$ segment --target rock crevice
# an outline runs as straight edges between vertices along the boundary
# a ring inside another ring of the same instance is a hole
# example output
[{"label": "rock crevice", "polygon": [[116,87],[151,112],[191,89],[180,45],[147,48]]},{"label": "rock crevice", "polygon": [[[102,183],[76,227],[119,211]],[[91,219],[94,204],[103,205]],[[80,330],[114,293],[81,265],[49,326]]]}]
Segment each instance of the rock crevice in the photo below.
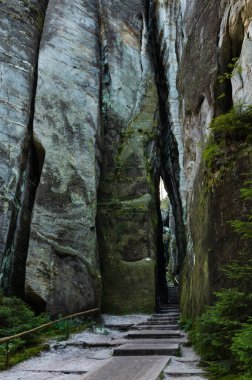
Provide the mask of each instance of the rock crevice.
[{"label": "rock crevice", "polygon": [[[2,170],[0,175],[10,176],[10,188],[2,188],[2,199],[6,198],[6,202],[2,203],[3,208],[1,216],[9,215],[9,219],[4,222],[1,235],[1,239],[3,246],[1,262],[1,285],[8,295],[24,296],[25,271],[29,240],[31,216],[37,187],[39,182],[38,160],[35,145],[33,139],[33,122],[35,110],[35,102],[37,83],[38,60],[40,41],[42,36],[43,24],[48,2],[46,0],[40,2],[36,1],[35,4],[26,3],[20,4],[17,8],[14,3],[10,2],[6,5],[1,3],[2,18],[3,24],[7,26],[1,30],[4,38],[4,33],[9,27],[9,21],[13,20],[13,24],[21,24],[25,27],[21,41],[15,28],[9,42],[14,54],[9,54],[10,50],[7,39],[2,48],[7,48],[9,60],[5,60],[6,55],[2,55],[2,75],[1,79],[3,91],[6,91],[7,100],[13,99],[3,104],[2,111],[9,115],[11,110],[17,113],[17,120],[19,120],[19,105],[14,103],[19,102],[25,119],[26,127],[24,125],[20,145],[13,147],[20,134],[19,130],[14,128],[12,135],[8,133],[8,127],[14,120],[1,119],[7,129],[8,142],[3,141],[4,146],[2,152],[9,146],[9,156],[7,161],[3,155],[2,166],[6,165],[6,171]],[[14,92],[14,82],[7,83],[13,74],[12,72],[16,72],[16,79],[18,84],[23,87],[24,91],[22,95]],[[9,59],[18,60],[20,66],[10,64]],[[18,53],[15,49],[21,43],[21,48]],[[11,146],[13,153],[13,161],[11,157]],[[15,119],[15,113],[11,116]],[[12,161],[15,167],[11,167]]]}]

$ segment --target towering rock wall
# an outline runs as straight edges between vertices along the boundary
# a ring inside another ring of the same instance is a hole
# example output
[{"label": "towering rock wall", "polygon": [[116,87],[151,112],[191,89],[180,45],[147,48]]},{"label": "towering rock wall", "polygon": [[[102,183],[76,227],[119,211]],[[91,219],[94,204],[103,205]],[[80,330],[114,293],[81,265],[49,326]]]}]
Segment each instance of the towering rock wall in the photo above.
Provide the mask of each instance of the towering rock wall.
[{"label": "towering rock wall", "polygon": [[[23,296],[39,310],[45,310],[54,315],[74,312],[99,305],[101,297],[100,257],[103,279],[103,307],[111,311],[152,311],[156,301],[156,267],[158,224],[160,220],[157,210],[160,161],[157,143],[159,132],[158,99],[154,72],[148,48],[148,2],[136,0],[127,5],[120,1],[47,1],[23,0],[18,3],[0,0],[2,45],[1,52],[1,130],[3,137],[1,141],[1,236],[0,240],[1,270],[1,284],[7,294]],[[100,175],[99,210],[97,219],[97,191]],[[99,226],[99,242],[97,241],[96,218]]]},{"label": "towering rock wall", "polygon": [[104,310],[116,312],[150,312],[154,310],[156,294],[156,272],[158,215],[156,208],[156,201],[159,172],[159,154],[157,150],[158,129],[158,100],[154,74],[148,49],[148,28],[147,11],[142,0],[135,0],[127,3],[110,1],[102,1],[101,6],[103,77],[103,99],[102,110],[104,135],[103,158],[101,173],[101,179],[98,196],[99,201],[98,212],[98,236],[101,264],[103,291],[102,304]]},{"label": "towering rock wall", "polygon": [[85,2],[78,0],[74,2],[51,0],[48,5],[39,54],[38,71],[38,79],[35,103],[35,112],[33,125],[34,133],[34,143],[38,153],[41,176],[36,195],[31,226],[31,232],[26,270],[26,296],[31,302],[45,304],[50,314],[69,313],[94,307],[100,296],[100,280],[96,234],[96,211],[97,205],[96,192],[98,183],[100,151],[98,145],[100,134],[100,47],[99,9],[97,1]]},{"label": "towering rock wall", "polygon": [[97,189],[99,174],[100,148],[100,38],[99,5],[96,0],[85,4],[81,1],[70,2],[53,0],[49,1],[38,0],[4,1],[0,3],[1,23],[1,116],[1,198],[0,211],[1,225],[0,246],[1,268],[1,284],[7,294],[23,296],[25,288],[26,298],[39,310],[46,310],[52,314],[67,313],[78,311],[97,305],[100,299],[101,280],[99,270],[96,228]]},{"label": "towering rock wall", "polygon": [[[239,0],[227,1],[175,1],[165,2],[160,0],[155,2],[156,34],[157,43],[159,44],[167,89],[167,107],[172,131],[178,147],[180,170],[180,196],[184,205],[183,214],[186,226],[187,250],[181,277],[181,302],[183,314],[190,316],[200,313],[204,305],[212,300],[213,291],[218,289],[226,283],[219,268],[236,256],[242,246],[246,246],[245,241],[241,244],[240,237],[233,232],[228,221],[245,216],[249,209],[249,205],[241,199],[239,191],[246,179],[251,179],[251,164],[252,158],[251,145],[245,141],[239,142],[234,141],[231,145],[232,165],[224,165],[213,173],[214,182],[209,183],[208,171],[202,156],[209,134],[208,126],[213,117],[226,113],[234,103],[240,100],[246,104],[251,104],[251,54],[252,44],[251,40],[252,2]],[[226,77],[225,81],[219,80],[219,76]],[[234,67],[229,67],[232,62]],[[236,57],[238,61],[234,64]]]},{"label": "towering rock wall", "polygon": [[38,178],[36,156],[32,142],[33,117],[34,113],[34,95],[36,88],[36,77],[39,45],[43,28],[43,23],[47,4],[47,0],[26,1],[0,0],[0,34],[1,38],[0,57],[0,129],[1,133],[0,146],[0,246],[1,284],[8,294],[23,295],[26,257],[29,240],[29,229],[32,207]]}]

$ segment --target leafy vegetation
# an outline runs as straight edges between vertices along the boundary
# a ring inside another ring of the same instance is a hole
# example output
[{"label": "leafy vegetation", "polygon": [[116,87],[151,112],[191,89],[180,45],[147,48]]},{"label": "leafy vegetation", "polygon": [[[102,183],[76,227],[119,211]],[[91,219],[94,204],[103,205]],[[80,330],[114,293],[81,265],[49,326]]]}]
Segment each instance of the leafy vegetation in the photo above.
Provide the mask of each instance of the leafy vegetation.
[{"label": "leafy vegetation", "polygon": [[210,123],[210,127],[214,134],[217,141],[223,138],[226,142],[229,139],[231,139],[239,137],[243,138],[252,133],[252,105],[247,105],[239,101],[228,113],[221,115],[216,118]]},{"label": "leafy vegetation", "polygon": [[224,150],[214,141],[213,137],[211,137],[203,153],[203,158],[208,168],[212,168],[214,162],[216,162],[216,160],[223,158],[224,154]]},{"label": "leafy vegetation", "polygon": [[[8,348],[10,353],[10,364],[13,365],[39,353],[44,349],[49,348],[45,341],[51,337],[62,338],[69,336],[69,331],[76,332],[85,329],[92,324],[88,322],[80,319],[75,319],[70,321],[60,321],[48,329],[39,331],[11,341]],[[0,338],[15,335],[22,332],[27,331],[46,323],[49,322],[49,316],[45,314],[41,314],[36,316],[32,309],[21,300],[15,297],[7,297],[0,293]],[[6,344],[2,344],[0,347],[0,370],[4,370],[6,363]]]},{"label": "leafy vegetation", "polygon": [[[235,231],[241,234],[243,238],[247,238],[252,239],[252,209],[249,216],[248,214],[247,216],[247,220],[244,221],[240,220],[236,220],[231,222],[231,224]],[[252,181],[247,181],[245,184],[247,187],[241,189],[241,195],[243,199],[247,200],[252,199]]]},{"label": "leafy vegetation", "polygon": [[231,348],[232,353],[238,358],[239,367],[241,370],[245,370],[247,373],[251,374],[252,364],[252,318],[249,318],[247,323],[243,325],[241,330],[234,336],[233,341]]},{"label": "leafy vegetation", "polygon": [[223,73],[223,74],[218,76],[218,79],[219,83],[223,83],[227,80],[230,80],[234,75],[243,73],[242,72],[242,68],[240,64],[239,65],[239,61],[238,57],[234,57],[228,65],[228,71]]},{"label": "leafy vegetation", "polygon": [[[238,74],[241,74],[243,70],[241,65],[239,63],[239,59],[238,57],[234,57],[228,65],[227,69],[228,70],[217,77],[219,85],[225,85],[228,81],[229,83],[231,79]],[[222,92],[217,98],[217,100],[220,100],[226,97],[226,93],[224,92]]]},{"label": "leafy vegetation", "polygon": [[252,105],[246,105],[240,102],[235,105],[228,113],[218,116],[210,123],[209,127],[211,132],[207,143],[203,152],[203,157],[206,168],[206,184],[208,189],[214,187],[220,180],[226,176],[227,172],[235,166],[239,152],[243,152],[246,147],[249,147],[252,141]]},{"label": "leafy vegetation", "polygon": [[[187,321],[183,322],[189,331],[189,335],[192,343],[212,372],[220,378],[226,379],[226,375],[234,375],[234,377],[227,377],[227,379],[247,379],[252,378],[252,268],[251,245],[250,248],[239,253],[237,259],[232,261],[223,270],[224,274],[232,284],[231,288],[223,289],[215,294],[216,298],[214,305],[206,307],[204,312],[195,322]],[[252,238],[252,215],[248,215],[247,220],[237,220],[231,223],[236,231],[240,234],[242,238]],[[248,181],[245,186],[241,191],[242,197],[247,200],[252,200],[252,181]]]}]

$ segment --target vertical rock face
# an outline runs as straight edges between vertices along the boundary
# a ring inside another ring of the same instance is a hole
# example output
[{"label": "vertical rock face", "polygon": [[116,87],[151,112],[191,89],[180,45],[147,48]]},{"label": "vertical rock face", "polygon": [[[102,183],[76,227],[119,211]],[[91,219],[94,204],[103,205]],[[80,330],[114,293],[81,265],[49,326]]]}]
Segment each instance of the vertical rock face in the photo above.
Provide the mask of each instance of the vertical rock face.
[{"label": "vertical rock face", "polygon": [[1,271],[1,284],[7,293],[23,296],[24,288],[26,299],[39,310],[46,310],[52,315],[69,313],[92,307],[100,301],[101,280],[99,272],[98,245],[96,232],[97,194],[102,153],[102,172],[99,190],[99,247],[103,276],[104,309],[124,312],[131,310],[148,311],[154,309],[156,298],[156,265],[158,224],[162,218],[157,211],[159,173],[160,165],[157,144],[159,133],[158,99],[154,72],[148,50],[148,3],[137,0],[128,5],[121,2],[93,1],[87,3],[77,0],[71,2],[55,0],[45,1],[22,1],[17,5],[10,1],[0,1],[3,43],[1,50],[1,129],[3,137],[1,141],[1,233],[0,237]]},{"label": "vertical rock face", "polygon": [[36,80],[37,60],[39,44],[42,32],[44,16],[47,3],[47,0],[23,1],[0,0],[0,34],[1,38],[0,59],[0,130],[1,134],[0,147],[0,237],[0,250],[1,284],[8,294],[23,295],[26,256],[29,237],[29,225],[37,180],[36,171],[36,158],[32,144],[32,123],[34,108],[34,93],[36,86]]},{"label": "vertical rock face", "polygon": [[[183,212],[186,223],[187,251],[181,278],[181,298],[183,313],[189,315],[198,314],[204,305],[210,301],[213,291],[226,284],[219,268],[234,258],[239,250],[240,237],[233,232],[227,221],[247,215],[248,207],[239,197],[239,191],[245,180],[251,178],[251,146],[246,144],[238,149],[234,165],[230,171],[227,167],[226,174],[212,189],[206,185],[206,169],[202,155],[209,133],[208,126],[213,117],[226,112],[239,100],[247,104],[251,104],[251,83],[252,79],[251,64],[251,38],[252,2],[240,0],[226,1],[172,1],[168,3],[161,1],[154,2],[155,6],[156,37],[160,48],[161,66],[164,71],[162,76],[167,88],[167,107],[173,135],[177,144],[177,153],[180,169],[180,182],[179,193],[184,207]],[[169,144],[164,137],[163,142],[168,152]],[[217,77],[225,75],[228,80],[220,81]],[[169,188],[170,197],[174,195]],[[175,214],[176,222],[180,221]],[[233,67],[229,66],[233,61]]]},{"label": "vertical rock face", "polygon": [[31,233],[26,271],[26,296],[32,303],[46,305],[46,310],[52,314],[69,313],[93,307],[99,298],[100,284],[96,236],[96,192],[99,172],[98,168],[99,152],[97,146],[100,130],[100,114],[99,105],[100,91],[98,6],[96,1],[85,3],[79,0],[73,2],[50,0],[48,7],[40,49],[38,69],[38,82],[36,96],[34,126],[34,142],[38,153],[41,176],[35,202],[31,226]]},{"label": "vertical rock face", "polygon": [[[183,117],[188,137],[191,126],[200,143],[196,148],[197,140],[185,139],[185,145],[194,147],[197,157],[190,173],[190,182],[194,184],[191,192],[189,188],[188,207],[188,234],[190,243],[182,277],[182,301],[184,313],[192,315],[199,313],[205,303],[212,299],[212,292],[226,285],[220,268],[236,257],[241,248],[240,236],[233,232],[228,222],[246,215],[249,210],[249,206],[240,197],[239,191],[246,179],[251,179],[252,155],[251,146],[244,144],[237,148],[235,156],[235,161],[231,168],[225,167],[226,173],[211,189],[207,185],[204,163],[202,161],[202,147],[208,134],[207,127],[212,116],[227,112],[229,108],[239,100],[247,104],[251,104],[251,92],[252,76],[250,59],[252,44],[249,40],[249,33],[252,17],[252,1],[235,1],[227,2],[223,1],[219,4],[210,2],[203,8],[194,31],[189,32],[184,55],[182,55],[179,77],[179,83],[183,83],[181,90],[184,95],[185,112]],[[204,51],[198,62],[199,71],[193,74],[187,81],[184,77],[186,72],[190,75],[188,71],[188,61],[194,63],[188,51]],[[234,67],[230,79],[221,84],[217,77],[228,72],[230,63],[237,58],[241,70]],[[194,14],[200,11],[200,4],[195,4]],[[192,76],[194,83],[189,91],[186,83],[192,82]],[[201,36],[200,46],[196,36],[198,31]]]},{"label": "vertical rock face", "polygon": [[157,233],[158,217],[156,209],[156,194],[159,166],[156,142],[158,135],[158,100],[155,79],[147,47],[148,37],[146,14],[146,10],[141,0],[134,0],[129,3],[106,1],[101,1],[101,7],[103,70],[103,117],[104,137],[103,158],[99,193],[98,226],[103,289],[102,309],[117,312],[141,312],[154,310],[155,304],[155,290],[156,286],[155,271],[157,248]]}]

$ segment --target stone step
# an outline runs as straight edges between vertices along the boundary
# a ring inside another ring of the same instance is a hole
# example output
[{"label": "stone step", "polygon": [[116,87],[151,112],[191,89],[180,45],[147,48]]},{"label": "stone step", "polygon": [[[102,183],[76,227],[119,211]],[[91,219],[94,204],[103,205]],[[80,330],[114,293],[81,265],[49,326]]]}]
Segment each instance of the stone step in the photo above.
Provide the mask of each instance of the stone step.
[{"label": "stone step", "polygon": [[114,329],[125,331],[129,330],[130,328],[134,327],[134,324],[132,323],[127,324],[123,324],[117,323],[119,324],[113,323],[114,324],[106,323],[108,324],[104,324],[104,326],[105,328]]},{"label": "stone step", "polygon": [[178,316],[167,316],[163,314],[158,314],[158,315],[151,317],[154,318],[156,320],[163,320],[161,321],[165,320],[169,322],[176,321],[178,321],[180,317]]},{"label": "stone step", "polygon": [[153,339],[172,338],[177,338],[181,337],[181,333],[180,330],[141,330],[137,331],[130,331],[127,336],[127,338],[132,339],[144,338],[146,339],[150,338]]},{"label": "stone step", "polygon": [[164,344],[160,343],[152,344],[146,344],[148,343],[142,344],[129,343],[118,347],[114,349],[113,355],[116,356],[139,356],[152,355],[150,356],[157,355],[178,355],[179,353],[179,344],[175,343]]},{"label": "stone step", "polygon": [[178,326],[177,321],[177,320],[172,321],[160,320],[153,320],[151,319],[147,321],[142,323],[143,324],[139,324],[140,326],[145,325],[165,325],[169,326],[168,325],[172,326],[174,325]]},{"label": "stone step", "polygon": [[82,377],[82,380],[156,380],[170,360],[168,356],[119,356],[115,357],[111,357],[106,364]]},{"label": "stone step", "polygon": [[177,330],[179,329],[179,325],[172,325],[166,324],[168,325],[162,324],[153,324],[149,323],[151,324],[138,325],[133,327],[132,329],[135,330],[144,330],[144,329],[148,330],[152,329],[163,330]]},{"label": "stone step", "polygon": [[153,316],[147,320],[149,321],[150,320],[157,320],[161,321],[159,320],[170,322],[176,321],[180,318],[176,317],[168,317],[164,315],[160,314],[153,314],[155,315],[151,315]]},{"label": "stone step", "polygon": [[169,313],[156,313],[152,315],[152,317],[165,318],[178,318],[179,315],[180,317],[180,313],[176,313],[175,316],[173,312],[173,314]]},{"label": "stone step", "polygon": [[158,306],[158,308],[163,309],[175,309],[179,310],[180,309],[180,305],[178,304],[165,304],[167,305],[162,304]]},{"label": "stone step", "polygon": [[181,337],[173,338],[161,338],[157,339],[147,338],[137,338],[133,340],[128,340],[124,342],[124,340],[121,344],[121,345],[124,344],[132,343],[141,345],[146,344],[151,344],[152,346],[156,344],[171,344],[173,343],[181,345],[182,344],[186,343],[187,341],[186,337],[182,336],[184,337],[179,336]]},{"label": "stone step", "polygon": [[171,308],[165,307],[161,307],[157,309],[159,310],[157,311],[163,311],[174,312],[178,312],[179,314],[180,310],[179,308]]},{"label": "stone step", "polygon": [[177,312],[161,311],[156,314],[161,315],[162,315],[174,317],[178,317],[181,315],[179,314],[181,313]]},{"label": "stone step", "polygon": [[160,307],[179,307],[180,306],[178,302],[178,301],[174,302],[169,302],[165,304],[159,304]]},{"label": "stone step", "polygon": [[173,310],[165,309],[158,309],[157,312],[157,314],[169,313],[173,313],[180,314],[180,311],[179,310],[171,309]]},{"label": "stone step", "polygon": [[179,324],[178,321],[178,319],[170,320],[165,320],[165,319],[163,320],[155,319],[151,319],[147,321],[146,324],[151,324],[153,323],[157,325],[161,324],[163,325],[167,324],[165,325],[170,324],[175,325]]}]

